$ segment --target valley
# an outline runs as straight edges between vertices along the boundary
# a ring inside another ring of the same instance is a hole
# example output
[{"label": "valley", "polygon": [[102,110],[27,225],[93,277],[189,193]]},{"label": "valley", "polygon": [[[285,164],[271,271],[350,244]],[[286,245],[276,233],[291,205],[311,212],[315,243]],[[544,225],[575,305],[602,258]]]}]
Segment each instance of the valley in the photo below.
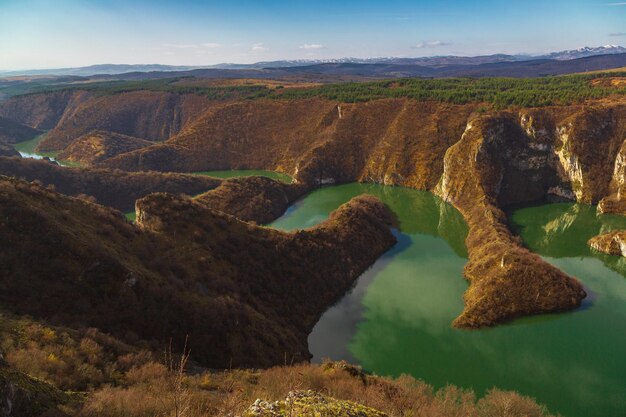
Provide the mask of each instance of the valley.
[{"label": "valley", "polygon": [[[132,85],[74,87],[16,96],[0,102],[0,115],[33,137],[14,144],[26,157],[0,157],[2,246],[13,249],[2,252],[2,304],[9,313],[68,329],[96,328],[126,343],[156,351],[171,339],[180,353],[187,335],[194,365],[202,369],[264,368],[326,358],[360,364],[366,372],[396,378],[408,373],[443,391],[449,383],[488,399],[491,387],[516,391],[547,405],[550,412],[575,417],[613,415],[623,408],[626,389],[619,377],[626,369],[619,352],[623,350],[623,258],[599,254],[587,244],[596,235],[626,229],[623,163],[626,111],[625,92],[612,73],[547,79],[415,80],[277,87],[215,86],[188,89],[177,82],[137,82]],[[32,155],[57,157],[73,166],[60,166],[52,159],[31,159]]]}]

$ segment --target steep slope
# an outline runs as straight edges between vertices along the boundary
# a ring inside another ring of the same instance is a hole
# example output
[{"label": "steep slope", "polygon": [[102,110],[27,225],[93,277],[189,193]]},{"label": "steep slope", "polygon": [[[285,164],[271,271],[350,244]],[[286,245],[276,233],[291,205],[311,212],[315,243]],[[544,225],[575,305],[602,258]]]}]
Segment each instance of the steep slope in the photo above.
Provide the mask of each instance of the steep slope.
[{"label": "steep slope", "polygon": [[97,130],[91,132],[76,139],[67,147],[57,155],[58,158],[65,161],[77,162],[84,166],[91,165],[114,156],[150,146],[153,142],[121,134]]},{"label": "steep slope", "polygon": [[470,115],[478,105],[463,106],[439,103],[417,102],[405,99],[391,99],[355,104],[345,104],[319,99],[291,101],[261,100],[228,104],[209,110],[177,136],[162,144],[116,157],[104,162],[104,166],[132,170],[193,171],[219,169],[260,168],[284,171],[295,174],[300,181],[313,183],[336,182],[358,179],[387,183],[400,183],[418,188],[434,188],[443,169],[442,159],[447,148],[458,140]]},{"label": "steep slope", "polygon": [[285,358],[308,359],[307,336],[323,311],[340,297],[375,259],[396,242],[388,227],[393,217],[383,204],[371,197],[358,197],[335,211],[326,222],[315,228],[291,234],[254,226],[206,208],[190,199],[167,194],[154,194],[137,201],[137,226],[128,223],[116,211],[77,199],[66,197],[36,185],[4,177],[0,181],[0,246],[14,248],[0,253],[0,303],[17,314],[26,314],[73,326],[94,326],[118,335],[133,332],[142,339],[183,341],[187,335],[196,360],[210,367],[265,366],[284,362]]},{"label": "steep slope", "polygon": [[131,173],[115,170],[84,168],[67,168],[42,160],[12,158],[0,157],[0,175],[12,176],[30,181],[37,181],[46,186],[51,186],[60,193],[72,196],[82,195],[94,198],[99,203],[126,212],[133,210],[137,199],[154,192],[163,192],[180,193],[195,195],[214,188],[220,185],[222,180],[205,176],[152,172]]},{"label": "steep slope", "polygon": [[460,141],[446,152],[444,173],[436,191],[443,199],[457,206],[468,222],[469,232],[466,242],[470,261],[465,267],[464,273],[471,285],[464,295],[465,307],[461,315],[455,319],[454,325],[460,327],[481,327],[524,315],[568,310],[578,307],[586,294],[579,282],[544,261],[539,257],[521,246],[519,238],[514,237],[507,227],[506,215],[498,207],[498,198],[502,202],[519,202],[521,195],[537,198],[547,194],[550,187],[558,185],[556,175],[549,175],[550,164],[544,159],[549,156],[542,144],[542,137],[525,136],[508,114],[498,117],[486,117],[473,120],[468,126]]},{"label": "steep slope", "polygon": [[11,144],[29,140],[34,138],[42,133],[42,131],[22,124],[0,116],[0,142],[3,142]]},{"label": "steep slope", "polygon": [[466,296],[466,310],[455,323],[460,326],[472,327],[489,325],[523,315],[577,308],[585,294],[580,284],[525,250],[508,229],[506,219],[499,207],[538,200],[550,196],[594,204],[606,196],[622,202],[618,187],[624,183],[621,147],[625,137],[626,106],[619,102],[600,101],[586,105],[559,106],[506,112],[476,113],[477,105],[458,106],[398,99],[377,100],[365,103],[339,104],[317,99],[289,102],[259,101],[230,104],[207,112],[190,127],[165,143],[126,154],[104,161],[102,165],[133,170],[151,169],[194,170],[199,169],[260,168],[284,170],[292,174],[298,182],[310,186],[335,182],[368,181],[434,190],[460,209],[471,227],[467,243],[471,258],[464,275],[473,283]]},{"label": "steep slope", "polygon": [[75,108],[67,109],[54,127],[39,145],[40,151],[52,151],[61,150],[68,146],[76,139],[94,130],[102,130],[154,141],[164,140],[176,134],[200,113],[212,105],[211,101],[204,97],[191,94],[181,95],[170,93],[143,91],[132,92],[110,95],[97,96],[85,101]]},{"label": "steep slope", "polygon": [[15,97],[2,101],[0,108],[0,116],[40,130],[48,130],[53,129],[66,114],[72,114],[81,103],[88,101],[93,97],[93,94],[83,91],[61,91],[45,94],[34,94]]}]

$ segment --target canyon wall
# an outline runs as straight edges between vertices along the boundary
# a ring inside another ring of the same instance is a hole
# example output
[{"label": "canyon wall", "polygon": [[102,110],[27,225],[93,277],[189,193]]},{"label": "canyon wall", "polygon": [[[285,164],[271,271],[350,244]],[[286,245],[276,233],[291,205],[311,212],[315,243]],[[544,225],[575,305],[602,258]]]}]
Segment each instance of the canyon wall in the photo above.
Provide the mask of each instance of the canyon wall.
[{"label": "canyon wall", "polygon": [[[479,103],[460,105],[399,99],[388,99],[359,103],[340,103],[319,98],[297,100],[254,100],[218,102],[193,107],[194,111],[177,130],[161,126],[160,137],[173,132],[173,136],[164,142],[103,159],[97,166],[133,171],[197,171],[227,169],[269,169],[288,173],[307,189],[324,184],[363,181],[434,191],[459,209],[471,228],[466,242],[470,260],[464,272],[470,284],[465,299],[467,308],[455,322],[457,326],[474,327],[490,325],[523,315],[571,309],[579,306],[586,293],[578,282],[524,249],[519,239],[510,233],[502,207],[551,197],[598,204],[616,212],[623,206],[622,193],[625,172],[626,104],[618,100],[590,102],[584,105],[558,106],[492,112]],[[108,130],[122,130],[117,125],[143,109],[126,103],[139,103],[151,97],[157,107],[170,93],[137,92],[108,96],[84,107],[115,113],[113,108],[128,109]],[[85,118],[68,116],[56,128],[44,146],[59,149],[72,141],[68,124],[85,125]],[[183,102],[202,99],[180,96],[177,100]],[[211,198],[214,204],[221,204],[216,193]],[[59,132],[65,132],[67,140],[59,141]],[[134,132],[134,136],[146,137],[144,132]],[[287,201],[279,191],[277,198]]]}]

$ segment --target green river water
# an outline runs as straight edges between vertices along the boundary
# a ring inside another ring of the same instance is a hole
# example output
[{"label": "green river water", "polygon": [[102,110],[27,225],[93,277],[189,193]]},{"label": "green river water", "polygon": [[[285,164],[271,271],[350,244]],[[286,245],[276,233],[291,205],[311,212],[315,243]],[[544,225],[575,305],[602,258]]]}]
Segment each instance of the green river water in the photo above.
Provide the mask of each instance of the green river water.
[{"label": "green river water", "polygon": [[438,388],[450,384],[474,389],[479,396],[492,387],[514,390],[546,404],[551,412],[569,416],[626,416],[626,259],[592,253],[585,242],[603,230],[626,229],[626,217],[596,214],[595,207],[571,204],[546,204],[513,210],[509,214],[511,226],[523,239],[526,245],[549,262],[578,278],[585,286],[589,295],[579,310],[568,313],[525,318],[495,328],[473,331],[453,329],[450,322],[462,311],[462,296],[467,286],[461,273],[467,257],[464,242],[468,228],[458,212],[432,194],[399,187],[362,184],[348,184],[318,189],[296,203],[271,226],[287,230],[309,227],[325,220],[330,212],[354,196],[364,193],[373,194],[387,203],[399,218],[398,244],[384,255],[361,277],[352,291],[324,314],[309,337],[309,346],[316,362],[325,358],[349,360],[376,374],[393,376],[408,373]]}]

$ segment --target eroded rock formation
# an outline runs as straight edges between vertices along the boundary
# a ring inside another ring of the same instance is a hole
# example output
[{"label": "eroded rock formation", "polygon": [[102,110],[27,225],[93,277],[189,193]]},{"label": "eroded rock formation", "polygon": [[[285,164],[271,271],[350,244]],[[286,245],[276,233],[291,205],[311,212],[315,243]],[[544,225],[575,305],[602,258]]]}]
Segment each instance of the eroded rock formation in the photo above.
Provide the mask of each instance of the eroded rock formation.
[{"label": "eroded rock formation", "polygon": [[[164,142],[102,160],[99,166],[134,171],[196,171],[218,169],[268,169],[290,173],[298,184],[308,187],[352,181],[367,181],[433,191],[452,203],[462,212],[470,227],[467,243],[470,260],[464,273],[471,284],[466,295],[466,309],[454,324],[469,327],[489,325],[523,315],[577,308],[585,294],[578,282],[524,249],[518,239],[510,233],[502,207],[551,197],[599,204],[602,211],[621,211],[626,204],[623,195],[626,125],[626,106],[620,99],[590,102],[584,105],[557,106],[496,112],[487,110],[479,103],[463,105],[415,101],[407,99],[384,99],[361,103],[341,103],[319,98],[296,100],[255,100],[202,103],[183,95],[178,101],[199,103],[175,129],[166,129],[157,135],[133,127],[136,136],[148,139],[171,137]],[[136,92],[113,95],[92,103],[83,103],[84,108],[124,109],[113,111],[117,125],[138,110],[128,104],[150,99],[154,106],[169,97],[169,93]],[[65,135],[66,141],[49,140],[45,147],[60,150],[73,139],[70,121],[94,128],[90,118],[67,115],[65,124],[56,124],[57,137]],[[275,193],[268,188],[257,198],[277,200],[261,217],[264,221],[277,214],[288,199],[282,191]],[[218,208],[227,200],[216,191],[205,198]],[[245,194],[245,189],[235,182],[224,186],[222,191],[236,188]],[[115,125],[110,131],[124,130]],[[251,216],[239,210],[238,216]]]},{"label": "eroded rock formation", "polygon": [[615,231],[596,236],[589,240],[589,246],[593,249],[597,251],[612,255],[622,256],[626,257],[626,231]]}]

